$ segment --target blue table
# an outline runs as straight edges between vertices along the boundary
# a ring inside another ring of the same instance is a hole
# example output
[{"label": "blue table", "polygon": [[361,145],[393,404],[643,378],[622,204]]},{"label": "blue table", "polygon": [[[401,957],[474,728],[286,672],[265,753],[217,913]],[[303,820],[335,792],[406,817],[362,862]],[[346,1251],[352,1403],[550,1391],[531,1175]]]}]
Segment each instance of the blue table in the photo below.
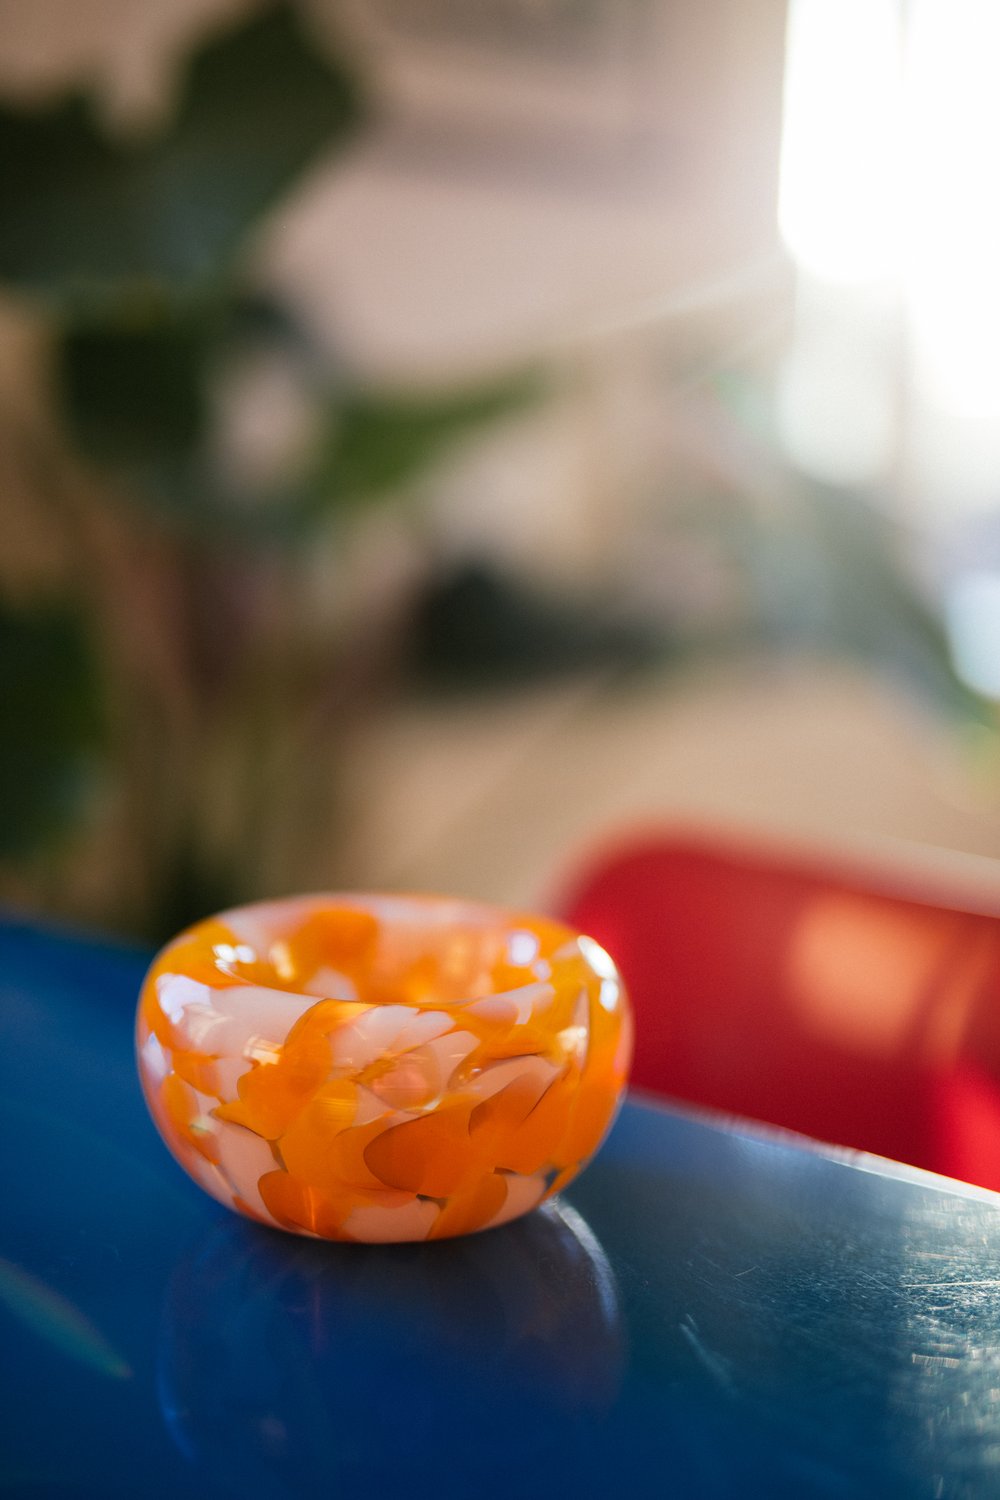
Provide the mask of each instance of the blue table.
[{"label": "blue table", "polygon": [[972,1497],[1000,1495],[1000,1200],[909,1171],[848,1161],[644,1103],[628,1103],[599,1158],[560,1202],[512,1226],[461,1241],[398,1247],[325,1246],[242,1222],[193,1188],[168,1156],[146,1116],[132,1065],[131,1014],[146,956],[10,921],[0,926],[0,1057],[5,1176],[0,1241],[1,1496],[71,1497],[353,1497],[459,1500],[545,1496],[814,1497]]}]

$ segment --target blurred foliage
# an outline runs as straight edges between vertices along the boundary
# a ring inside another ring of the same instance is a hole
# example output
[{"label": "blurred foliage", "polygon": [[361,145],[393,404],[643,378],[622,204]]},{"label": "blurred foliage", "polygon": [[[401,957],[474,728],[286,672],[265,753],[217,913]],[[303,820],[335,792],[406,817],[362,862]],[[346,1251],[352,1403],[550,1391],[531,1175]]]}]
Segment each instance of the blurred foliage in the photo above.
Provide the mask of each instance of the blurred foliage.
[{"label": "blurred foliage", "polygon": [[[200,531],[227,528],[246,540],[298,539],[318,518],[341,509],[349,515],[365,504],[404,489],[463,436],[534,399],[539,383],[532,373],[513,373],[476,388],[426,392],[373,390],[345,380],[290,309],[259,295],[250,298],[237,288],[207,308],[146,297],[124,305],[115,319],[84,317],[65,329],[55,351],[55,379],[62,416],[80,454],[117,472],[130,486],[137,501],[170,512]],[[214,395],[226,371],[256,353],[290,365],[315,429],[297,461],[276,479],[233,480],[210,450],[218,420]]]},{"label": "blurred foliage", "polygon": [[156,311],[121,322],[104,319],[80,319],[66,326],[56,346],[58,394],[63,417],[80,453],[94,461],[141,472],[147,465],[150,472],[194,451],[208,423],[208,404],[203,378],[208,362],[212,331],[199,312],[162,305]]},{"label": "blurred foliage", "polygon": [[[61,596],[0,604],[0,859],[55,871],[45,894],[58,905],[58,871],[76,830],[105,825],[104,920],[157,938],[210,909],[308,878],[310,848],[329,838],[337,753],[377,688],[406,657],[425,683],[485,687],[601,664],[619,671],[756,649],[851,655],[905,679],[939,707],[975,719],[983,707],[956,682],[939,622],[900,567],[901,540],[870,502],[803,482],[776,484],[766,461],[725,495],[699,494],[686,511],[672,495],[662,507],[670,538],[641,536],[721,585],[710,607],[684,605],[685,587],[632,597],[620,536],[608,535],[607,596],[552,594],[483,560],[428,579],[422,597],[367,600],[359,627],[317,604],[317,563],[371,505],[417,496],[426,477],[464,439],[542,395],[533,373],[513,371],[471,389],[380,390],[355,377],[259,268],[260,231],[308,171],[350,146],[373,114],[357,64],[309,38],[293,5],[274,2],[207,40],[188,61],[171,110],[154,129],[111,131],[87,95],[37,105],[0,103],[0,289],[30,311],[43,335],[50,411],[39,420],[0,406],[0,438],[17,456],[47,526],[59,529],[64,563]],[[253,427],[282,409],[271,449],[243,441],[232,413],[258,381]],[[732,389],[713,396],[723,446],[742,421]]]},{"label": "blurred foliage", "polygon": [[4,211],[0,226],[0,278],[68,304],[99,300],[114,305],[132,288],[162,288],[188,294],[216,283],[230,271],[248,233],[317,154],[354,130],[362,117],[362,92],[351,69],[314,52],[290,8],[274,8],[209,42],[193,57],[168,127],[149,139],[114,140],[99,128],[91,100],[81,96],[34,110],[0,109],[0,154]]},{"label": "blurred foliage", "polygon": [[17,613],[0,605],[0,701],[4,705],[0,741],[0,858],[23,857],[60,827],[76,805],[87,784],[99,731],[96,669],[78,618],[72,611],[56,606]]},{"label": "blurred foliage", "polygon": [[[0,857],[24,859],[41,849],[58,864],[59,840],[102,799],[117,805],[116,843],[129,845],[106,917],[155,937],[212,905],[256,893],[269,846],[296,847],[316,835],[338,742],[380,665],[358,666],[359,644],[318,632],[304,607],[313,532],[377,500],[404,494],[462,438],[535,396],[534,380],[516,373],[475,389],[394,392],[359,384],[318,341],[306,320],[249,271],[256,234],[306,170],[344,147],[364,125],[371,111],[355,64],[312,42],[293,6],[279,2],[210,38],[190,58],[169,114],[154,131],[117,133],[103,126],[94,100],[79,94],[52,104],[0,104],[0,285],[31,309],[48,340],[52,416],[26,431],[18,414],[1,412],[49,522],[57,517],[70,562],[63,601],[47,613],[5,607],[0,619],[0,667],[5,708],[0,733]],[[226,392],[256,360],[284,372],[301,408],[300,439],[278,463],[231,462],[226,451]]]},{"label": "blurred foliage", "polygon": [[363,391],[344,404],[324,455],[323,474],[331,488],[346,498],[367,501],[401,485],[413,471],[433,461],[440,447],[445,447],[470,427],[495,420],[541,394],[537,377],[522,374],[484,389],[455,392],[451,397],[429,402],[413,396],[389,400]]}]

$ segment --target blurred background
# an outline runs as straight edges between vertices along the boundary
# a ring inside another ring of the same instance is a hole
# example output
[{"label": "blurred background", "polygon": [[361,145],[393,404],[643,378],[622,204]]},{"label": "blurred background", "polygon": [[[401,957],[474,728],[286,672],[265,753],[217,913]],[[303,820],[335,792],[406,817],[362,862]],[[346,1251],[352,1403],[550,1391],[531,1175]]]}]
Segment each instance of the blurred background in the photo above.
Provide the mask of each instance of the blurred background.
[{"label": "blurred background", "polygon": [[992,0],[317,0],[265,5],[202,0],[0,0],[0,899],[151,940],[216,907],[276,892],[326,887],[434,888],[518,903],[545,902],[584,850],[622,829],[652,824],[741,828],[819,843],[900,839],[971,854],[1000,855],[1000,202],[998,195],[1000,13]]}]

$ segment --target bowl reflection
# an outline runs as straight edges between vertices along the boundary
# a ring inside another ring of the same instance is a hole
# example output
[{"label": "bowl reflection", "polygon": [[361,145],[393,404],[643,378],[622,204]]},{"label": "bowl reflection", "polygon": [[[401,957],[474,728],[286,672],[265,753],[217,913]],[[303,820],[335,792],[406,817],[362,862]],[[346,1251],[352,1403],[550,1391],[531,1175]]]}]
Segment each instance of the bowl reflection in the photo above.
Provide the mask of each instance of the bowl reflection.
[{"label": "bowl reflection", "polygon": [[404,1485],[408,1498],[436,1492],[444,1465],[469,1472],[469,1493],[497,1493],[530,1470],[558,1473],[556,1461],[564,1443],[584,1443],[595,1418],[615,1401],[623,1365],[623,1340],[615,1280],[602,1249],[582,1217],[558,1199],[524,1219],[496,1231],[432,1245],[344,1246],[294,1239],[237,1222],[221,1223],[178,1264],[169,1283],[163,1309],[158,1362],[160,1403],[172,1437],[218,1490],[278,1496],[307,1494],[321,1481],[334,1481],[336,1494],[362,1484],[371,1495]]}]

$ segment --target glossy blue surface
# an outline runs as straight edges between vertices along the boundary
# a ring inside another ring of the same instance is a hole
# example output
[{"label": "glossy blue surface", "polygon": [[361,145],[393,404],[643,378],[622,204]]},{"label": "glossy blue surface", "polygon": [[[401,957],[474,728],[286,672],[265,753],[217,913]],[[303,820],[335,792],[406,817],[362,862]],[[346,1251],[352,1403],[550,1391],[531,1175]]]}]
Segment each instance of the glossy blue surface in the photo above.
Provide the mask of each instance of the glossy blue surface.
[{"label": "glossy blue surface", "polygon": [[202,1195],[168,1157],[145,1113],[132,1063],[132,1010],[146,957],[10,923],[0,927],[0,1058],[5,1174],[0,1238],[0,1366],[3,1384],[0,1495],[37,1496],[455,1497],[564,1496],[971,1497],[1000,1495],[1000,1201],[849,1164],[644,1105],[628,1104],[601,1155],[558,1205],[490,1234],[427,1246],[347,1247],[301,1241],[238,1219]]}]

